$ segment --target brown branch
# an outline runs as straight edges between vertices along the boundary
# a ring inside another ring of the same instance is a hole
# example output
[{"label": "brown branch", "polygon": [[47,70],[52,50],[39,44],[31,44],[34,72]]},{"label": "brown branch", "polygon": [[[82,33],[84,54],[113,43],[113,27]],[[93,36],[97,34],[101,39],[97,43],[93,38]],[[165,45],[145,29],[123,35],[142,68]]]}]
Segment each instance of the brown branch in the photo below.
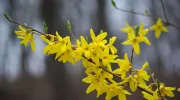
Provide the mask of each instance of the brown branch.
[{"label": "brown branch", "polygon": [[43,34],[43,33],[35,29],[25,25],[19,23],[9,19],[9,17],[7,20],[12,23],[18,25],[20,25],[28,29],[31,29],[31,31],[36,31],[34,32],[40,33],[36,35],[40,35]]},{"label": "brown branch", "polygon": [[162,97],[160,90],[157,84],[157,80],[155,79],[154,74],[153,75],[149,67],[148,68],[148,72],[150,75],[152,79],[155,84],[155,85],[158,90],[158,92],[162,100],[166,100],[166,98]]},{"label": "brown branch", "polygon": [[133,46],[132,48],[130,61],[131,63],[132,64],[134,52]]},{"label": "brown branch", "polygon": [[[43,34],[43,33],[37,30],[25,25],[18,23],[8,19],[8,21],[15,24],[20,25],[26,28],[31,29],[31,30],[36,32],[40,34],[36,34],[39,35]],[[114,76],[119,77],[117,78],[122,78],[117,74],[115,74],[107,69],[103,66],[100,66],[98,67],[109,73],[113,75]],[[137,88],[141,90],[142,91],[146,92],[152,95],[153,93],[147,90],[142,87],[138,86]],[[130,61],[132,64],[134,50],[132,47],[132,52],[131,56]],[[91,62],[95,64],[96,63],[92,61],[94,60],[90,59],[89,59],[82,55],[82,57],[86,59],[90,62]],[[74,45],[72,45],[72,49],[75,50],[76,48],[76,46]],[[70,30],[71,35],[73,35],[73,34]],[[49,34],[46,35],[49,36]],[[76,38],[74,36],[72,37]],[[75,39],[75,40],[76,40],[77,39]],[[131,68],[131,70],[132,70],[132,69]]]},{"label": "brown branch", "polygon": [[[130,13],[143,16],[149,17],[155,20],[159,19],[157,18],[159,17],[152,16],[152,15],[148,13],[148,14],[138,12],[132,11],[134,10],[130,10],[122,9],[117,7],[117,10],[124,12]],[[162,20],[162,21],[166,27],[167,26],[170,25],[176,28],[179,28],[180,30],[180,25],[177,25],[165,20]],[[167,17],[166,16],[166,18],[167,18]]]},{"label": "brown branch", "polygon": [[[132,64],[134,52],[133,46],[132,48],[130,60],[131,65]],[[129,72],[130,72],[131,75],[132,71],[132,65]]]},{"label": "brown branch", "polygon": [[140,90],[152,95],[153,95],[153,93],[147,90],[142,87],[138,86],[137,88]]},{"label": "brown branch", "polygon": [[99,66],[100,68],[109,73],[119,78],[122,78],[117,74],[115,74],[104,67],[103,66]]},{"label": "brown branch", "polygon": [[[117,74],[115,74],[107,69],[103,66],[100,66],[98,67],[109,73],[113,75],[114,76],[119,77],[117,78],[122,78]],[[138,86],[137,88],[140,90],[150,94],[153,95],[153,93],[147,90],[142,87]],[[81,56],[84,58],[88,60],[88,61],[93,63],[94,64],[96,63],[91,60],[93,59],[89,59],[84,56]]]},{"label": "brown branch", "polygon": [[167,23],[168,23],[168,21],[167,14],[166,14],[164,5],[163,0],[161,0],[162,7],[165,18]]},{"label": "brown branch", "polygon": [[[118,75],[113,73],[102,66],[99,67],[101,68],[105,71],[119,78],[122,78]],[[153,93],[147,90],[142,87],[138,86],[137,88],[140,90],[150,94],[153,95]]]},{"label": "brown branch", "polygon": [[77,40],[75,36],[71,30],[69,30],[70,34],[71,34],[75,41]]}]

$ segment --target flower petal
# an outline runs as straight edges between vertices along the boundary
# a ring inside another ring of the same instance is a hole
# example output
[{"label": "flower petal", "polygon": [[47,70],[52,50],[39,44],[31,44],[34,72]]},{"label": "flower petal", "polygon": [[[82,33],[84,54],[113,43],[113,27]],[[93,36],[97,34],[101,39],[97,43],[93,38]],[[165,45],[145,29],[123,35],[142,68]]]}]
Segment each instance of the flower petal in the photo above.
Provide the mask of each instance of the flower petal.
[{"label": "flower petal", "polygon": [[96,37],[92,28],[90,30],[90,35],[92,40],[94,41]]},{"label": "flower petal", "polygon": [[156,25],[162,26],[162,21],[159,17],[156,23],[158,24]]},{"label": "flower petal", "polygon": [[133,47],[136,54],[140,54],[140,47],[138,43],[134,43],[136,44],[133,44]]},{"label": "flower petal", "polygon": [[143,65],[141,69],[143,70],[149,66],[149,63],[146,61]]},{"label": "flower petal", "polygon": [[150,46],[151,44],[149,40],[148,41],[148,37],[147,39],[144,35],[143,40],[146,44]]},{"label": "flower petal", "polygon": [[31,42],[31,48],[34,53],[36,50],[34,38]]},{"label": "flower petal", "polygon": [[163,32],[168,32],[168,29],[167,28],[163,26],[162,29]]},{"label": "flower petal", "polygon": [[128,40],[122,43],[124,45],[131,45],[132,44],[132,40]]},{"label": "flower petal", "polygon": [[59,41],[63,40],[62,39],[62,38],[58,33],[56,30],[56,35]]},{"label": "flower petal", "polygon": [[161,31],[160,30],[156,30],[155,33],[155,37],[158,38],[160,37],[161,33]]}]

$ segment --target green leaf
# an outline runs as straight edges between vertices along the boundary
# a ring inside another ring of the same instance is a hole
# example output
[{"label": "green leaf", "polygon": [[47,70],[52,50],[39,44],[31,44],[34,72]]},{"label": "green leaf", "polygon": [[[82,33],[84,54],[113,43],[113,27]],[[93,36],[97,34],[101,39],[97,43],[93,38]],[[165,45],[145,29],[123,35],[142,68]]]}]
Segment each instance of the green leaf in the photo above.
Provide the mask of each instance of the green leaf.
[{"label": "green leaf", "polygon": [[139,31],[139,26],[137,26],[136,31],[136,37],[138,35]]},{"label": "green leaf", "polygon": [[111,0],[111,4],[117,9],[117,8],[116,4],[114,0]]},{"label": "green leaf", "polygon": [[87,36],[86,35],[86,40],[88,43],[89,40]]},{"label": "green leaf", "polygon": [[45,22],[43,22],[43,27],[46,33],[48,33],[48,28]]},{"label": "green leaf", "polygon": [[132,27],[135,31],[138,26],[137,25],[133,25]]},{"label": "green leaf", "polygon": [[160,82],[157,78],[156,82],[157,80],[157,86],[159,90],[160,87]]},{"label": "green leaf", "polygon": [[4,12],[4,15],[7,20],[11,22],[11,20],[9,16]]},{"label": "green leaf", "polygon": [[24,24],[25,26],[29,26],[25,23]]},{"label": "green leaf", "polygon": [[101,28],[100,33],[100,34],[104,32]]},{"label": "green leaf", "polygon": [[145,9],[144,13],[146,14],[144,15],[149,15],[148,11]]},{"label": "green leaf", "polygon": [[67,26],[69,31],[71,31],[71,24],[69,20],[67,20]]}]

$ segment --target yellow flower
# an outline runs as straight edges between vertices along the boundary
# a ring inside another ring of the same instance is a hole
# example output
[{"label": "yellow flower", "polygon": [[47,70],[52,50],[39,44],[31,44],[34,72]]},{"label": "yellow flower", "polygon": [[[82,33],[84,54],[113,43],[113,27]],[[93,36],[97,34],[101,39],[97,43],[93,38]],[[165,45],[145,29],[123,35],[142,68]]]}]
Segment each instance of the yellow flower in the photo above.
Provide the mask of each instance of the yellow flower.
[{"label": "yellow flower", "polygon": [[102,51],[106,48],[108,47],[105,45],[107,42],[107,40],[105,40],[106,35],[107,37],[107,32],[100,33],[100,34],[96,36],[94,33],[94,32],[91,28],[90,31],[90,37],[91,35],[92,42],[89,43],[89,46],[93,47],[91,48],[97,51],[95,52],[98,54],[102,53]]},{"label": "yellow flower", "polygon": [[56,32],[56,36],[48,34],[50,35],[47,35],[51,38],[49,39],[47,39],[45,35],[42,35],[40,36],[42,40],[48,44],[44,49],[43,52],[44,53],[48,52],[48,54],[55,54],[56,52],[56,56],[55,59],[59,58],[58,61],[62,61],[64,63],[67,61],[72,62],[70,63],[75,64],[75,62],[74,57],[76,56],[73,49],[72,50],[71,40],[70,42],[70,38],[71,37],[67,36],[63,38],[57,33],[59,32]]},{"label": "yellow flower", "polygon": [[151,83],[147,86],[148,85],[138,84],[139,87],[144,89],[150,92],[151,93],[155,92],[153,91],[153,87],[155,84],[156,83]]},{"label": "yellow flower", "polygon": [[66,48],[66,51],[61,54],[58,60],[59,62],[63,61],[61,62],[66,63],[68,61],[73,64],[75,64],[74,56],[75,58],[76,56],[73,49],[72,50],[71,45],[68,41]]},{"label": "yellow flower", "polygon": [[144,92],[140,92],[144,95],[142,96],[148,100],[162,100],[158,97],[158,93],[157,92],[153,92],[153,95],[149,94],[149,93],[142,91]]},{"label": "yellow flower", "polygon": [[109,85],[109,89],[106,93],[106,95],[105,99],[107,100],[111,100],[112,97],[118,96],[119,100],[126,100],[126,94],[129,95],[131,95],[131,93],[130,93],[126,90],[122,88],[124,87],[117,85],[119,84],[114,83]]},{"label": "yellow flower", "polygon": [[130,74],[129,83],[130,88],[133,92],[136,91],[138,84],[138,83],[135,78],[133,78]]},{"label": "yellow flower", "polygon": [[56,53],[56,55],[55,59],[59,58],[58,60],[59,62],[63,61],[61,62],[66,63],[68,61],[73,64],[75,64],[75,60],[74,58],[76,57],[75,52],[72,48],[72,44],[71,43],[70,38],[71,37],[67,36],[63,38],[56,32],[56,38],[59,40],[55,41],[54,47],[53,45],[53,48],[51,48],[51,53]]},{"label": "yellow flower", "polygon": [[124,84],[128,82],[129,84],[130,89],[134,92],[136,91],[138,84],[137,80],[131,75],[128,77],[123,79],[123,81],[119,83],[120,85]]},{"label": "yellow flower", "polygon": [[81,47],[81,43],[79,39],[76,40],[76,45],[74,47],[75,50],[74,51],[76,55],[76,56],[75,60],[78,61],[82,59],[83,57],[82,56],[83,52]]},{"label": "yellow flower", "polygon": [[104,40],[106,41],[103,41],[106,36],[107,36],[107,32],[104,32],[100,34],[96,37],[94,33],[93,29],[90,29],[90,34],[92,41],[98,43],[102,42],[104,44],[108,41]]},{"label": "yellow flower", "polygon": [[[130,35],[129,39],[122,43],[124,45],[132,45],[133,48],[136,54],[140,54],[140,47],[139,43],[144,41],[146,41],[144,37],[146,36],[135,36],[135,34],[131,34],[133,35]],[[148,41],[147,43],[149,44]],[[145,43],[146,43],[147,42],[145,42]]]},{"label": "yellow flower", "polygon": [[128,34],[128,40],[131,36],[131,34],[132,36],[135,32],[133,28],[134,27],[131,27],[127,22],[125,25],[125,28],[121,28],[121,31],[124,32]]},{"label": "yellow flower", "polygon": [[25,29],[20,25],[19,26],[20,31],[15,31],[16,35],[24,36],[28,34],[27,30]]},{"label": "yellow flower", "polygon": [[83,36],[80,37],[81,41],[82,52],[83,52],[85,57],[89,59],[90,59],[91,55],[91,50],[92,48],[87,42]]},{"label": "yellow flower", "polygon": [[[71,43],[70,38],[71,37],[67,36],[63,38],[57,33],[59,32],[56,32],[56,38],[58,39],[51,50],[51,53],[56,53],[56,55],[55,59],[60,58],[58,57],[62,56],[62,54],[66,52],[67,54],[67,52],[72,53],[71,50],[72,52],[72,48],[70,47],[72,47]],[[72,55],[74,55],[73,53]]]},{"label": "yellow flower", "polygon": [[150,46],[150,42],[146,36],[145,35],[150,31],[148,29],[144,29],[144,25],[145,24],[141,23],[140,24],[139,30],[138,37],[141,37],[144,42],[148,45]]},{"label": "yellow flower", "polygon": [[121,78],[124,78],[125,77],[127,72],[128,72],[132,65],[131,64],[129,61],[128,54],[126,53],[125,52],[124,59],[117,59],[117,62],[119,66],[119,68],[114,70],[113,73],[118,74],[122,75],[121,76]]},{"label": "yellow flower", "polygon": [[107,40],[103,40],[106,38],[107,34],[107,32],[104,32],[100,34],[97,36],[95,36],[94,32],[91,28],[90,30],[90,34],[92,41],[94,47],[97,48],[104,48],[102,49],[106,48],[105,44],[107,43]]},{"label": "yellow flower", "polygon": [[99,83],[99,78],[97,76],[93,75],[89,74],[91,75],[89,75],[85,78],[82,80],[82,81],[86,83],[90,83],[89,87],[87,88],[86,93],[89,93],[98,88],[99,88],[100,84]]},{"label": "yellow flower", "polygon": [[66,46],[67,42],[71,41],[70,40],[70,38],[71,37],[67,36],[63,38],[57,33],[59,32],[56,32],[56,36],[58,40],[56,44],[55,43],[54,52],[60,53],[58,56],[56,54],[56,58],[60,56],[59,55],[62,55],[60,54],[66,51]]},{"label": "yellow flower", "polygon": [[144,69],[148,67],[148,62],[144,63],[144,64],[140,70],[137,70],[137,75],[135,75],[135,76],[140,84],[144,85],[145,86],[146,86],[146,82],[145,84],[144,80],[149,81],[150,76],[148,74]]},{"label": "yellow flower", "polygon": [[48,45],[44,48],[43,52],[45,55],[47,51],[49,55],[50,53],[51,55],[51,50],[54,46],[55,42],[54,44],[54,37],[52,35],[51,40],[51,41],[47,39],[45,35],[41,35],[40,37],[43,41],[47,43]]},{"label": "yellow flower", "polygon": [[146,37],[145,35],[147,34],[149,30],[147,29],[142,29],[144,28],[144,24],[142,23],[141,23],[139,28],[139,32],[135,35],[134,29],[127,24],[127,27],[122,29],[124,33],[125,32],[129,32],[130,30],[130,33],[128,33],[128,39],[124,42],[121,44],[126,45],[132,45],[133,48],[136,54],[140,54],[140,47],[139,43],[142,42],[144,42],[148,45],[150,45],[150,41]]},{"label": "yellow flower", "polygon": [[97,66],[95,64],[88,61],[89,60],[83,57],[82,58],[82,65],[86,68],[92,65],[93,66]]},{"label": "yellow flower", "polygon": [[116,63],[115,59],[117,56],[118,55],[113,55],[109,54],[109,49],[108,48],[106,49],[101,53],[100,52],[100,57],[102,61],[102,65],[106,67],[107,65],[108,70],[111,71],[112,71],[110,63]]},{"label": "yellow flower", "polygon": [[180,88],[178,88],[177,91],[180,92]]},{"label": "yellow flower", "polygon": [[159,18],[156,22],[156,24],[151,27],[150,28],[150,29],[155,31],[155,37],[158,38],[160,37],[162,31],[163,32],[168,32],[168,30],[164,25],[163,27],[162,20]]},{"label": "yellow flower", "polygon": [[113,55],[116,53],[117,53],[117,49],[113,46],[114,41],[115,43],[116,37],[113,37],[109,39],[109,41],[108,45],[107,45]]},{"label": "yellow flower", "polygon": [[[164,87],[166,86],[162,83],[161,82],[160,87],[161,95],[164,96],[166,95],[170,97],[174,97],[174,95],[172,91],[176,89],[177,88],[171,87]],[[158,90],[159,89],[155,90],[158,91]]]},{"label": "yellow flower", "polygon": [[96,89],[97,91],[97,98],[101,95],[107,91],[108,91],[108,84],[104,82],[101,82],[100,85],[100,87]]},{"label": "yellow flower", "polygon": [[20,25],[19,26],[20,31],[15,31],[16,35],[17,33],[17,38],[22,39],[22,42],[21,40],[20,44],[24,44],[26,47],[30,41],[32,51],[35,51],[35,44],[34,37],[33,33],[30,33]]},{"label": "yellow flower", "polygon": [[99,64],[100,60],[99,62],[100,53],[96,52],[99,50],[93,49],[91,51],[91,57],[90,57],[93,62],[98,66],[99,66]]},{"label": "yellow flower", "polygon": [[101,87],[102,88],[102,84],[105,85],[106,83],[105,78],[104,80],[105,77],[101,75],[101,70],[98,70],[99,73],[94,74],[96,75],[88,74],[88,76],[87,77],[82,80],[82,81],[86,83],[90,83],[89,87],[87,88],[86,93],[89,93],[93,91],[93,90],[97,90],[97,91],[101,92],[101,93],[97,95],[103,94],[102,93],[102,89],[99,89]]},{"label": "yellow flower", "polygon": [[113,75],[105,71],[101,68],[98,67],[100,66],[88,66],[85,72],[87,75],[92,74],[94,74],[95,73],[97,77],[98,75],[99,80],[105,80],[105,78],[110,79],[114,78],[113,77]]}]

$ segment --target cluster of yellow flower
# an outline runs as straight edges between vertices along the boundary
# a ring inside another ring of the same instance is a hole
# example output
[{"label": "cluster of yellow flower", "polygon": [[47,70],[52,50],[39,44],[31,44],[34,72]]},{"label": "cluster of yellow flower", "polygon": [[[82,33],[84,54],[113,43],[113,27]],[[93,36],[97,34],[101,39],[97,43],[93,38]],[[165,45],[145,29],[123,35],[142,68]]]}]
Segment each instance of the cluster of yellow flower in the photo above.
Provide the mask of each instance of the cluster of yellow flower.
[{"label": "cluster of yellow flower", "polygon": [[31,44],[32,51],[35,51],[35,45],[33,32],[28,29],[24,29],[20,24],[19,27],[20,31],[15,31],[15,32],[17,36],[17,38],[21,39],[23,40],[19,43],[21,44],[25,44],[23,45],[27,46],[29,41]]},{"label": "cluster of yellow flower", "polygon": [[[176,89],[173,87],[167,87],[162,83],[155,79],[153,75],[149,71],[149,66],[148,62],[145,62],[140,69],[134,69],[132,63],[133,53],[130,58],[130,60],[127,53],[124,54],[124,58],[120,59],[117,54],[117,49],[113,45],[117,37],[110,38],[109,41],[106,40],[107,32],[103,32],[96,36],[92,29],[90,29],[91,42],[84,37],[80,35],[80,39],[76,40],[76,44],[72,44],[69,36],[64,37],[64,38],[59,35],[57,31],[55,34],[57,35],[45,34],[38,34],[40,37],[47,45],[44,49],[43,53],[52,54],[56,54],[55,59],[59,59],[57,60],[64,63],[69,62],[75,64],[76,62],[81,60],[83,65],[86,69],[85,73],[88,75],[82,81],[86,83],[90,84],[85,93],[89,93],[95,90],[97,91],[97,98],[104,93],[106,94],[105,100],[109,100],[113,97],[118,96],[119,100],[126,100],[126,95],[132,95],[128,90],[129,87],[132,92],[134,92],[138,89],[142,90],[143,97],[149,100],[163,100],[166,96],[173,97],[174,95],[172,91]],[[150,42],[146,36],[149,30],[150,29],[144,29],[144,25],[142,22],[136,29],[136,30],[132,27],[126,23],[126,27],[121,29],[121,31],[127,33],[127,40],[121,44],[126,45],[132,45],[132,52],[134,52],[137,54],[140,54],[140,47],[139,43],[144,42],[150,46]],[[35,51],[34,32],[30,29],[26,27],[19,25],[20,31],[15,31],[18,38],[23,39],[20,43],[26,46],[30,41],[32,50]],[[156,38],[159,38],[161,32],[168,32],[167,28],[162,25],[161,19],[158,19],[156,24],[151,27],[150,30],[155,30]],[[118,64],[118,68],[114,68],[111,64]],[[151,76],[154,81],[149,82]],[[118,80],[117,80],[113,77],[118,77]],[[146,85],[148,81],[150,85]]]}]

